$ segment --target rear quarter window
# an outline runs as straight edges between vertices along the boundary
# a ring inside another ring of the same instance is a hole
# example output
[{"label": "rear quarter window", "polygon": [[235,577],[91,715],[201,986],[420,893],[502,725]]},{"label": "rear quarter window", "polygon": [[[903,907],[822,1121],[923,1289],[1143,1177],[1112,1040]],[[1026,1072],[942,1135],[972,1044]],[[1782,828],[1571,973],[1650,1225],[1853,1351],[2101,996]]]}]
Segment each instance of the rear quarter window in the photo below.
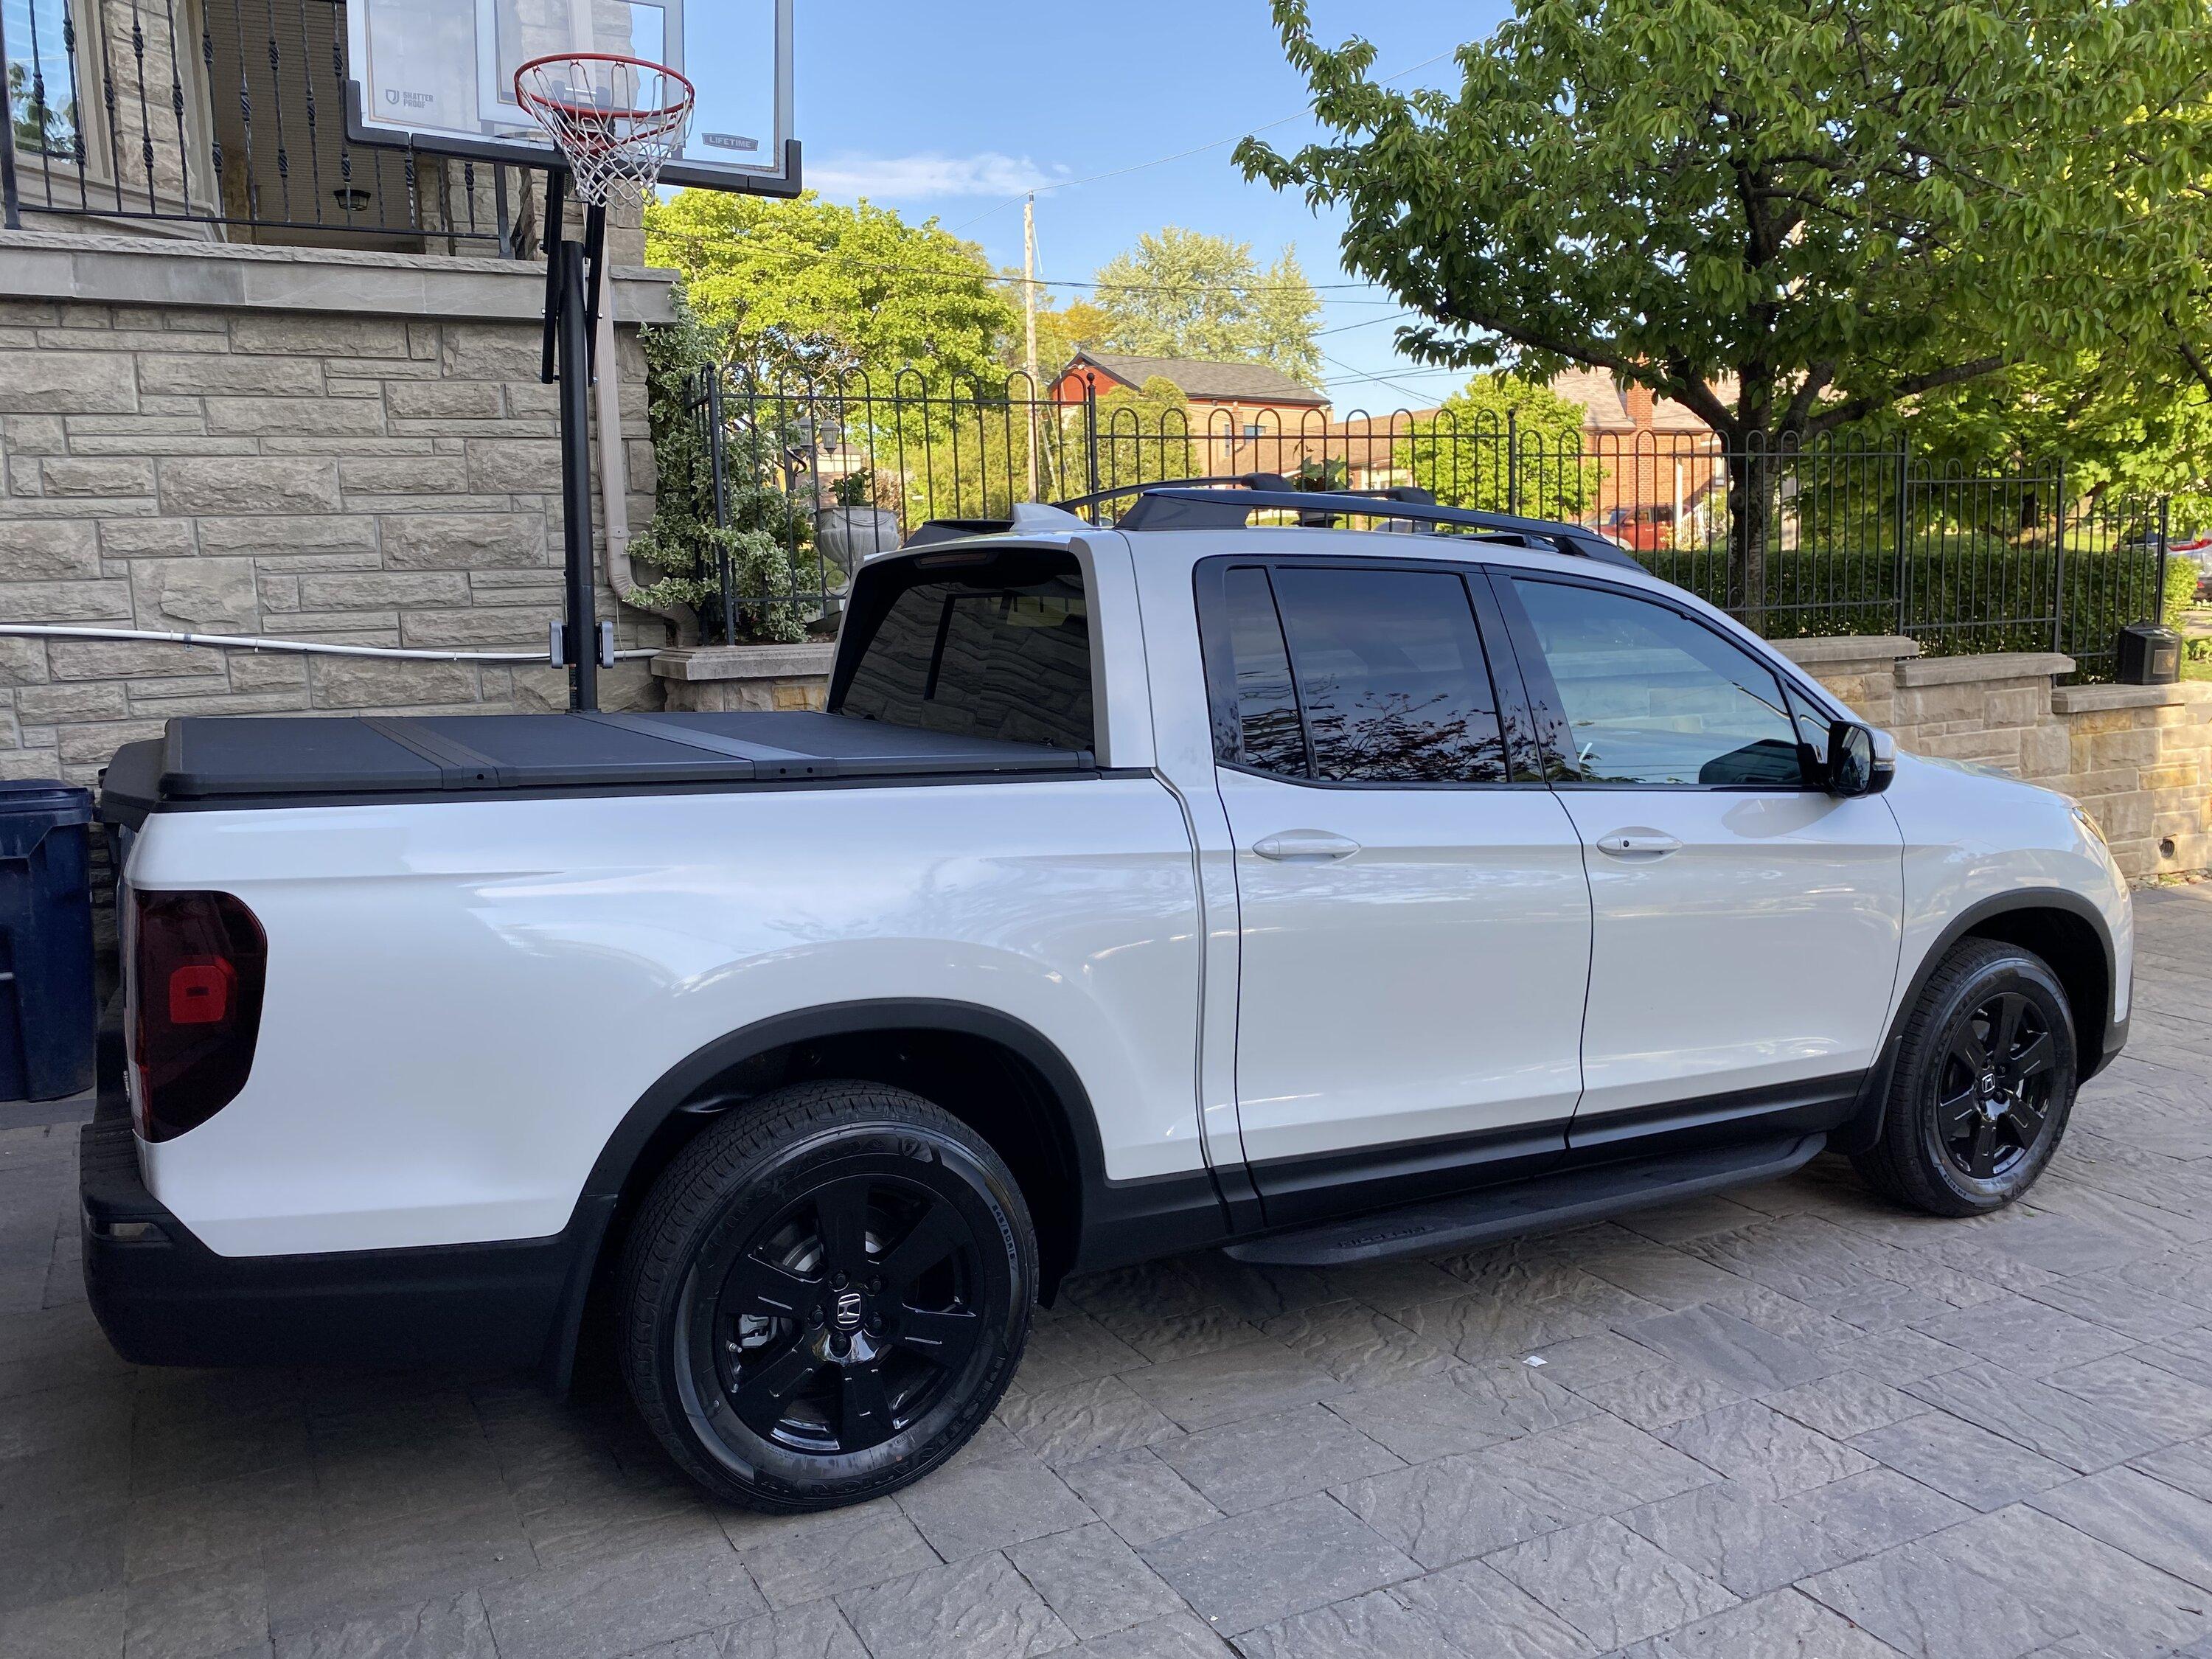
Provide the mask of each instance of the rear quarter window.
[{"label": "rear quarter window", "polygon": [[830,710],[849,717],[966,737],[1085,750],[1095,747],[1089,601],[1079,565],[1072,554],[1048,550],[1015,550],[999,552],[954,552],[893,562],[867,573],[856,588],[845,658],[851,665]]}]

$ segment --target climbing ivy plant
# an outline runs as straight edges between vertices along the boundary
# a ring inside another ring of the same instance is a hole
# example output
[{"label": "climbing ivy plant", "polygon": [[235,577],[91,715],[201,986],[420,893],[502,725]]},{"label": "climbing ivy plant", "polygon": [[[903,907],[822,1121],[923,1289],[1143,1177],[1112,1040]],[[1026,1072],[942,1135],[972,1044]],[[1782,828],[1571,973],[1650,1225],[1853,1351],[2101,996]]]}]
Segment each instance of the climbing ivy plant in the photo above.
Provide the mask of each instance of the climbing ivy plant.
[{"label": "climbing ivy plant", "polygon": [[727,527],[715,523],[713,459],[707,422],[691,406],[703,374],[721,373],[718,336],[696,316],[679,290],[673,322],[641,330],[648,390],[648,422],[657,472],[656,511],[650,526],[630,542],[629,553],[663,574],[635,596],[641,605],[689,605],[700,615],[702,638],[718,639],[721,635],[720,561],[727,553],[737,600],[734,636],[740,642],[789,643],[806,637],[802,581],[794,551],[805,560],[811,537],[811,515],[805,502],[765,482],[774,434],[740,426],[724,434]]}]

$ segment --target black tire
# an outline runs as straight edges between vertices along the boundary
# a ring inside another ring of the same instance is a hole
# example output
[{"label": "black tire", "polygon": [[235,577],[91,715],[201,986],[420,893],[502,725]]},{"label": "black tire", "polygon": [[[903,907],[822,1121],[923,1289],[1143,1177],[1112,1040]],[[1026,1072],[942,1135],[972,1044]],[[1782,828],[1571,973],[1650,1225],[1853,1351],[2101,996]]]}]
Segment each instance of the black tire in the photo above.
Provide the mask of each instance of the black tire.
[{"label": "black tire", "polygon": [[732,1113],[689,1144],[656,1182],[628,1240],[620,1279],[623,1371],[645,1421],[680,1468],[715,1496],[754,1509],[788,1514],[877,1498],[927,1474],[968,1440],[1003,1395],[1025,1344],[1038,1271],[1032,1223],[1015,1180],[991,1146],[941,1108],[902,1090],[865,1082],[816,1082],[781,1089]]},{"label": "black tire", "polygon": [[1988,1212],[2013,1202],[2033,1184],[2060,1142],[2071,1109],[2079,1074],[2076,1035],[2066,993],[2047,964],[2031,951],[2000,941],[1969,939],[1960,943],[1933,973],[1907,1019],[1877,1143],[1852,1159],[1871,1187],[1899,1202],[1936,1215],[1958,1217]]}]

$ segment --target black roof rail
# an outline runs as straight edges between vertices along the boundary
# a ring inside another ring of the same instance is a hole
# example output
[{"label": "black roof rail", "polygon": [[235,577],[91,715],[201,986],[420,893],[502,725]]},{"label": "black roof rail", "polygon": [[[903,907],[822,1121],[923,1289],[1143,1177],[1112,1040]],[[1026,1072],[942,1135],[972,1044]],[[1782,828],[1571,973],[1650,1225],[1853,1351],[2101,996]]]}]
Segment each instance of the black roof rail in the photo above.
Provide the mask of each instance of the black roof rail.
[{"label": "black roof rail", "polygon": [[1569,523],[1437,505],[1427,491],[1407,486],[1374,490],[1304,491],[1297,489],[1197,488],[1151,485],[1112,493],[1137,495],[1139,498],[1115,522],[1123,531],[1244,527],[1255,510],[1296,513],[1304,524],[1326,526],[1335,517],[1366,517],[1406,521],[1419,526],[1451,526],[1518,540],[1572,556],[1642,571],[1640,562],[1598,533]]},{"label": "black roof rail", "polygon": [[1259,471],[1234,475],[1210,475],[1153,480],[1144,483],[1111,487],[1056,501],[1051,504],[1071,512],[1125,496],[1139,495],[1158,489],[1235,485],[1252,489],[1285,491],[1295,488],[1290,479],[1283,475]]}]

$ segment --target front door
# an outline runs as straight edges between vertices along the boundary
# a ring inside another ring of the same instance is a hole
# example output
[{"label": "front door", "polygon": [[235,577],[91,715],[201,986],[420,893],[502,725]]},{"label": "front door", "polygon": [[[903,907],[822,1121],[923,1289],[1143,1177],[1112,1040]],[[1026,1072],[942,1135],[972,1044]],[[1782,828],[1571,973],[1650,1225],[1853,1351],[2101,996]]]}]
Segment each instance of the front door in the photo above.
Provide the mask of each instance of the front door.
[{"label": "front door", "polygon": [[1899,953],[1903,897],[1901,834],[1881,798],[1835,799],[1808,775],[1808,745],[1825,736],[1825,720],[1752,653],[1687,608],[1599,582],[1501,574],[1493,586],[1513,617],[1532,702],[1549,717],[1562,763],[1557,790],[1583,844],[1594,911],[1593,960],[1582,1048],[1584,1091],[1570,1139],[1578,1147],[1647,1132],[1765,1116],[1814,1126],[1832,1119],[1856,1090],[1881,1041]]},{"label": "front door", "polygon": [[1474,604],[1462,572],[1407,563],[1327,566],[1215,561],[1200,568],[1203,623],[1215,698],[1218,790],[1234,838],[1241,937],[1236,1080],[1243,1145],[1271,1223],[1409,1200],[1533,1168],[1559,1157],[1580,1088],[1578,1048],[1591,917],[1577,833],[1557,796],[1508,754]]}]

